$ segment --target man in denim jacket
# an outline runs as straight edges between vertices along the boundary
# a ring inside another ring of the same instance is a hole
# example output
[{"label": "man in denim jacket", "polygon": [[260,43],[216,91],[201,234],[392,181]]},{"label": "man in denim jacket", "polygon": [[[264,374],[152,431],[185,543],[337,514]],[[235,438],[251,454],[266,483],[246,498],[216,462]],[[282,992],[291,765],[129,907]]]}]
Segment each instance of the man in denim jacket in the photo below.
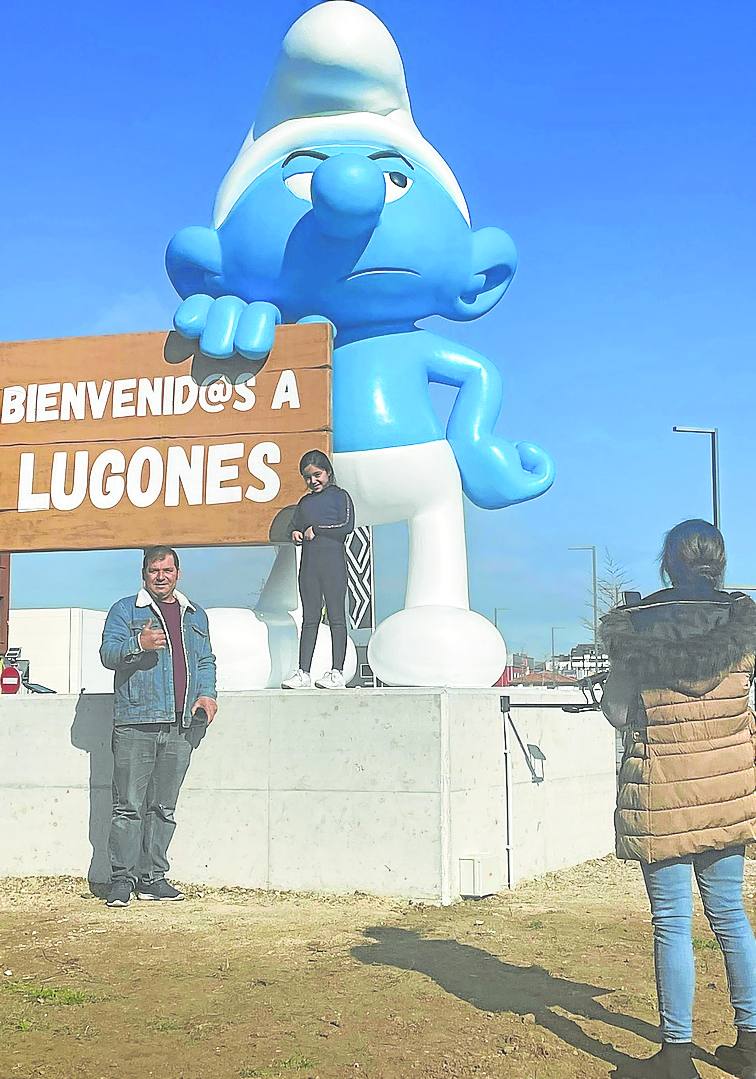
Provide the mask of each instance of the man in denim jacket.
[{"label": "man in denim jacket", "polygon": [[175,828],[174,814],[179,791],[192,754],[217,712],[215,658],[211,650],[207,614],[175,589],[179,578],[179,557],[172,548],[160,546],[146,550],[142,569],[144,586],[137,595],[118,600],[107,615],[100,652],[103,665],[114,671],[113,812],[109,846],[112,874],[107,906],[126,907],[136,886],[137,898],[145,900],[182,900],[185,896],[164,878],[169,866],[166,853]]}]

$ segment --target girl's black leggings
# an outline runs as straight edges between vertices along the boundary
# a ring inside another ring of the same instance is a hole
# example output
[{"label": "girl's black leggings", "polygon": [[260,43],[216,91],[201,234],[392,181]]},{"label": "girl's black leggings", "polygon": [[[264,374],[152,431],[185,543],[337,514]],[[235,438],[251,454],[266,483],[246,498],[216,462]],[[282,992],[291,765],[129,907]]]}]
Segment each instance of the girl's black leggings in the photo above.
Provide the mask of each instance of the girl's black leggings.
[{"label": "girl's black leggings", "polygon": [[324,601],[332,638],[332,668],[341,671],[344,667],[347,637],[345,608],[347,584],[346,559],[344,545],[336,540],[310,541],[314,545],[304,551],[299,574],[299,586],[303,609],[303,621],[299,653],[299,668],[306,672],[310,671]]}]

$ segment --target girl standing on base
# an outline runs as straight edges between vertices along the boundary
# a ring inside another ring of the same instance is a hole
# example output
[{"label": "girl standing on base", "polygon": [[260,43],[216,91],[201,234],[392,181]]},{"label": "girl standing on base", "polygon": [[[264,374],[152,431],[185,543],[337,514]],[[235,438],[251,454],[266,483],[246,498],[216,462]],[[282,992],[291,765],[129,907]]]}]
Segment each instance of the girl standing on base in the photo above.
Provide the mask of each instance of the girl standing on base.
[{"label": "girl standing on base", "polygon": [[737,1043],[716,1049],[720,1066],[742,1079],[756,1079],[756,943],[743,903],[744,846],[756,838],[755,726],[748,702],[756,649],[756,605],[742,593],[724,593],[725,546],[719,530],[703,520],[688,520],[676,526],[666,536],[661,562],[662,578],[672,586],[632,606],[616,608],[602,619],[602,635],[611,663],[601,707],[612,724],[625,730],[625,749],[619,777],[616,825],[618,857],[640,861],[651,906],[657,986],[663,1043],[661,1052],[646,1063],[643,1075],[660,1079],[695,1079],[699,1074],[693,1062],[692,1021],[695,975],[692,930],[692,874],[696,877],[708,922],[723,952],[737,1031]]},{"label": "girl standing on base", "polygon": [[343,673],[347,639],[345,610],[347,583],[345,541],[354,529],[354,508],[350,494],[335,484],[332,464],[326,454],[319,450],[310,450],[300,460],[300,472],[309,490],[299,502],[291,523],[291,538],[294,543],[303,545],[299,574],[299,587],[303,611],[303,620],[299,651],[299,669],[289,678],[282,682],[282,688],[291,689],[311,688],[310,670],[324,601],[330,627],[332,643],[332,669],[316,680],[315,686],[325,689],[345,689]]}]

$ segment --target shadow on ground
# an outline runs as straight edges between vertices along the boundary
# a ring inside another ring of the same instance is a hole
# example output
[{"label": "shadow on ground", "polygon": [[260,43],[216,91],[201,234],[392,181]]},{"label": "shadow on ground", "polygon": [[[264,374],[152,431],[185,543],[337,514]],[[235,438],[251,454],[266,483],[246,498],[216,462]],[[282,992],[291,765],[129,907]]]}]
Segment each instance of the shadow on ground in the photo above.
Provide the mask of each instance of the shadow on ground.
[{"label": "shadow on ground", "polygon": [[89,802],[89,840],[93,851],[87,873],[90,889],[94,895],[102,898],[107,892],[110,875],[110,862],[108,852],[108,840],[112,810],[112,783],[113,761],[111,743],[113,727],[112,710],[112,696],[108,694],[86,694],[82,692],[78,698],[71,733],[71,745],[90,753]]},{"label": "shadow on ground", "polygon": [[[627,1031],[658,1045],[660,1038],[658,1028],[640,1019],[607,1009],[596,998],[614,991],[554,976],[542,967],[512,965],[481,949],[455,941],[423,938],[416,932],[394,927],[374,927],[364,931],[370,943],[352,949],[352,955],[361,962],[423,973],[447,992],[485,1012],[534,1016],[537,1025],[560,1038],[564,1043],[614,1067],[613,1079],[643,1079],[650,1075],[642,1060],[633,1059],[614,1047],[587,1034],[577,1022],[555,1010],[565,1011],[578,1018],[600,1021],[608,1026]],[[697,1048],[696,1057],[716,1066],[716,1060],[703,1050]]]}]

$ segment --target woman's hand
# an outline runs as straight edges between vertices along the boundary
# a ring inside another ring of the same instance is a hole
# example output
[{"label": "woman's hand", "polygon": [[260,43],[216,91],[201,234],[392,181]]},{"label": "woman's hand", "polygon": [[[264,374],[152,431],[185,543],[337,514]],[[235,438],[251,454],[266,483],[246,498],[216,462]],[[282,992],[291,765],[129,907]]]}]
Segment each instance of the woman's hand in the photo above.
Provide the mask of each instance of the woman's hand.
[{"label": "woman's hand", "polygon": [[304,534],[304,539],[310,541],[314,540],[315,536],[313,526],[308,526]]},{"label": "woman's hand", "polygon": [[292,542],[298,545],[303,542],[303,535],[301,531],[294,530],[291,535]]}]

